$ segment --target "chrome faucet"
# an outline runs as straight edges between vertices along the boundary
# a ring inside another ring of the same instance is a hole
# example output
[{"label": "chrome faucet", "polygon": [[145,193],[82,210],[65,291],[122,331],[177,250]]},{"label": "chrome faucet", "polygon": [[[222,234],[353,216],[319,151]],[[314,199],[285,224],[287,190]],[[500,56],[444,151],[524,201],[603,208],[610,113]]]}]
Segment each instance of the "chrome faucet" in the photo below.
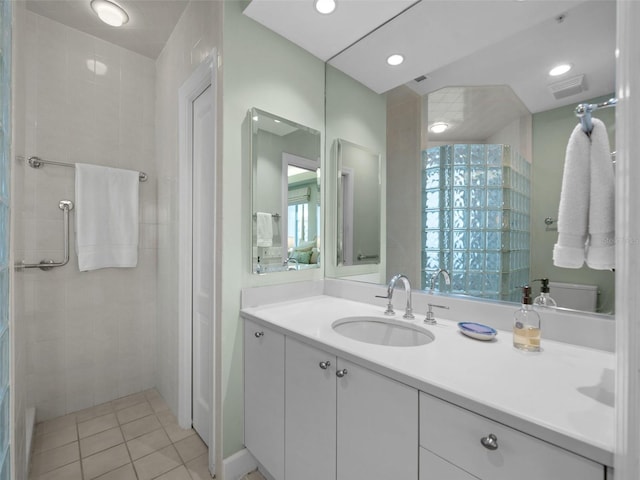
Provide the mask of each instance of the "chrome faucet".
[{"label": "chrome faucet", "polygon": [[450,276],[448,271],[444,269],[439,269],[431,275],[430,280],[430,287],[429,294],[432,294],[435,288],[435,284],[441,273],[443,277],[446,285],[450,285],[451,281]]},{"label": "chrome faucet", "polygon": [[387,315],[394,315],[395,313],[393,309],[392,298],[395,287],[398,280],[402,280],[405,288],[406,296],[406,306],[405,313],[403,316],[404,319],[413,319],[415,318],[412,312],[411,289],[410,283],[408,277],[402,274],[397,274],[390,279],[387,289],[387,296],[375,296],[378,298],[384,298],[388,299],[388,304],[384,314]]},{"label": "chrome faucet", "polygon": [[[291,257],[289,257],[283,262],[283,266],[288,268],[286,269],[288,270],[299,270],[299,261]],[[290,267],[289,264],[289,263],[293,262],[294,263],[294,267]]]}]

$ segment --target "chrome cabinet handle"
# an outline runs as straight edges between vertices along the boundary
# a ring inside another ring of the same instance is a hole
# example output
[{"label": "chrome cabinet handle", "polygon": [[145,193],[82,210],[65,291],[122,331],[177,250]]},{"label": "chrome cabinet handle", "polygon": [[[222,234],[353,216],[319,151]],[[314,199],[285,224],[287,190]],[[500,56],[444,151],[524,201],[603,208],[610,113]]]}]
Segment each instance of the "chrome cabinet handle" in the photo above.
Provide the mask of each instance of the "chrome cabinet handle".
[{"label": "chrome cabinet handle", "polygon": [[256,338],[259,338],[264,336],[264,332],[262,331],[258,332],[255,332],[254,335]]},{"label": "chrome cabinet handle", "polygon": [[497,437],[493,434],[489,434],[488,436],[481,438],[480,442],[483,446],[489,450],[497,450],[498,448],[498,444]]},{"label": "chrome cabinet handle", "polygon": [[343,376],[347,375],[347,369],[341,369],[343,370],[339,370],[336,372],[336,376],[340,378],[345,377]]},{"label": "chrome cabinet handle", "polygon": [[324,370],[329,369],[327,368],[331,365],[330,361],[322,361],[319,363],[319,367]]}]

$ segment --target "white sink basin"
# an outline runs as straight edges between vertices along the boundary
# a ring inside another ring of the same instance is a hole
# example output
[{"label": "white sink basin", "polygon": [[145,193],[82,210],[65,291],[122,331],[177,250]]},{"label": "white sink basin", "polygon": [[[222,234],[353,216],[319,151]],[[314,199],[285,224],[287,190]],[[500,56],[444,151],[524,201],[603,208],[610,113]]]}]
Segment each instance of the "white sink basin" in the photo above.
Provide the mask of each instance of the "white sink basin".
[{"label": "white sink basin", "polygon": [[427,329],[413,324],[406,321],[369,316],[356,316],[339,319],[332,324],[332,328],[338,333],[346,337],[362,342],[380,345],[405,347],[426,345],[434,340],[435,336]]}]

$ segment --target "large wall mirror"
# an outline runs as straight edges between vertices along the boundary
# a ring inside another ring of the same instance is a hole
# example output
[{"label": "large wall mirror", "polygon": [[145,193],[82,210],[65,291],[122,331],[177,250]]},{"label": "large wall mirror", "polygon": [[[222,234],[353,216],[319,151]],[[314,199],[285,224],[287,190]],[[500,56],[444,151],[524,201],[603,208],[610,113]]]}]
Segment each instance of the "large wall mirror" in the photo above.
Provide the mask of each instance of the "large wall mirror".
[{"label": "large wall mirror", "polygon": [[[327,62],[326,85],[327,150],[342,137],[383,154],[381,249],[380,264],[361,277],[334,255],[326,275],[384,283],[393,273],[407,273],[414,288],[427,288],[437,267],[455,271],[454,291],[490,300],[517,301],[517,286],[545,276],[551,280],[551,293],[571,297],[573,286],[595,301],[561,306],[611,314],[614,308],[614,273],[606,271],[555,268],[551,256],[557,237],[556,224],[566,146],[577,120],[573,109],[582,102],[595,103],[611,97],[614,91],[615,55],[615,1],[521,2],[467,2],[451,0],[419,2]],[[611,147],[615,151],[615,109],[602,109],[593,113],[607,125]],[[361,103],[384,102],[375,116],[348,102],[356,90]],[[374,147],[353,137],[354,131],[363,136],[376,129],[385,133]],[[339,180],[333,170],[327,188],[329,203],[339,196]],[[404,53],[405,63],[393,67],[383,64],[390,53]],[[547,72],[559,63],[569,63],[573,69],[557,78]],[[438,123],[447,125],[444,131],[429,128]],[[459,188],[443,194],[453,184]],[[442,284],[441,292],[452,291]]]},{"label": "large wall mirror", "polygon": [[318,268],[320,263],[321,216],[320,171],[321,139],[320,132],[279,116],[253,108],[248,113],[251,132],[253,232],[252,253],[252,271],[257,274]]}]

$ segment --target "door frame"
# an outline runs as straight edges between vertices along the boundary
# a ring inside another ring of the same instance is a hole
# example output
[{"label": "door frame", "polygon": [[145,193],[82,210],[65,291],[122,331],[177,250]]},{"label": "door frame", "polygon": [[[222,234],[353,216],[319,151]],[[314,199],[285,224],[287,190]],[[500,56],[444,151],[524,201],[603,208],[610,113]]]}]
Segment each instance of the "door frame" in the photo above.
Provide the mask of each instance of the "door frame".
[{"label": "door frame", "polygon": [[[215,123],[213,144],[214,164],[214,188],[218,189],[218,168],[217,107],[217,54],[216,49],[201,63],[179,89],[179,149],[178,182],[178,349],[178,423],[183,428],[191,428],[192,424],[192,306],[193,284],[192,276],[193,244],[192,199],[193,195],[192,126],[193,111],[192,102],[210,86],[213,90],[213,107]],[[213,473],[216,455],[216,405],[215,384],[216,334],[215,317],[219,310],[217,249],[218,237],[218,228],[214,219],[218,217],[217,193],[213,201],[213,250],[214,254],[213,281],[214,316],[211,331],[210,345],[212,349],[211,408],[211,430],[209,450],[209,468]]]}]

